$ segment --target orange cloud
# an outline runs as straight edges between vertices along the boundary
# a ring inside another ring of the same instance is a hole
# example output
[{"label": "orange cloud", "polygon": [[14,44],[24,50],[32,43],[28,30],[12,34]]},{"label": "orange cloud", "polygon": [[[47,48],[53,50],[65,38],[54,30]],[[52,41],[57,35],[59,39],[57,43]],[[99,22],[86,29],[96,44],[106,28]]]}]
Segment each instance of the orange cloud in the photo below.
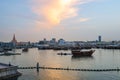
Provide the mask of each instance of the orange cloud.
[{"label": "orange cloud", "polygon": [[37,14],[38,18],[40,18],[41,21],[40,24],[42,23],[44,25],[49,25],[47,26],[51,25],[55,25],[59,24],[62,20],[74,17],[78,15],[77,12],[78,8],[76,7],[75,6],[75,5],[87,3],[86,2],[94,1],[92,0],[31,0],[33,1],[32,5],[33,3],[32,9],[35,14]]},{"label": "orange cloud", "polygon": [[32,9],[34,12],[35,13],[41,18],[43,18],[44,22],[48,22],[49,24],[53,24],[54,25],[58,24],[63,20],[67,18],[69,18],[73,17],[77,15],[77,9],[73,7],[74,4],[76,0],[33,0],[33,4],[34,2]]}]

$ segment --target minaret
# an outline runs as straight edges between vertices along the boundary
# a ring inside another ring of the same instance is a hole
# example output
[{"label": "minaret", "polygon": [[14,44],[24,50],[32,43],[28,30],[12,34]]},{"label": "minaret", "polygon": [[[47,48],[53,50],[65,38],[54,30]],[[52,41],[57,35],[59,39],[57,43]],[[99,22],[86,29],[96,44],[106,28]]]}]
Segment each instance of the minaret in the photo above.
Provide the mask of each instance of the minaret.
[{"label": "minaret", "polygon": [[15,34],[13,35],[13,39],[14,40],[10,41],[16,44],[17,42],[16,37],[15,39]]}]

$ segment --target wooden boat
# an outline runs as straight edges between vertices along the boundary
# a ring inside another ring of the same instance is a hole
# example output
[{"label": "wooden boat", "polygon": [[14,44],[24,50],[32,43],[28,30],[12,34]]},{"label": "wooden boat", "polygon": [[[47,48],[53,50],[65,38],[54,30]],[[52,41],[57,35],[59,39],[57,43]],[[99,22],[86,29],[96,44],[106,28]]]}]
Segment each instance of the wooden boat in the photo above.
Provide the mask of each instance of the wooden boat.
[{"label": "wooden boat", "polygon": [[85,51],[77,50],[73,50],[71,51],[73,56],[92,56],[92,54],[96,51],[94,50],[89,50]]},{"label": "wooden boat", "polygon": [[67,55],[67,53],[61,53],[63,52],[59,53],[57,54],[59,55]]},{"label": "wooden boat", "polygon": [[71,53],[66,53],[60,52],[62,53],[57,53],[57,55],[71,55]]},{"label": "wooden boat", "polygon": [[24,52],[28,52],[28,48],[23,48],[22,51]]}]

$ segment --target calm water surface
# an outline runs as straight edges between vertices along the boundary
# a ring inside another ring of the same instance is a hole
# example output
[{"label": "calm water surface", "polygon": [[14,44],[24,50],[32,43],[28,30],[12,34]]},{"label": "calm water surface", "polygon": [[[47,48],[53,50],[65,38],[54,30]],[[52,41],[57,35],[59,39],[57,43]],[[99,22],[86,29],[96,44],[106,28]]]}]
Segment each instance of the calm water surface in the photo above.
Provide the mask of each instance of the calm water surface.
[{"label": "calm water surface", "polygon": [[[34,49],[29,49],[29,51],[27,52],[22,52],[22,50],[21,49],[15,51],[23,53],[21,55],[5,56],[0,56],[0,62],[4,63],[8,63],[11,62],[11,64],[21,66],[36,66],[36,63],[39,62],[40,66],[54,67],[58,67],[68,68],[66,67],[75,68],[94,69],[102,69],[115,68],[120,67],[120,50],[110,50],[98,49],[94,49],[96,50],[92,57],[76,57],[78,58],[71,56],[73,55],[65,55],[67,56],[61,55],[57,55],[57,53],[62,52],[72,53],[69,51],[63,51],[45,50],[39,50],[36,48],[32,48]],[[52,70],[42,70],[41,68],[39,72],[38,72],[34,69],[32,70],[20,70],[18,71],[22,73],[22,76],[19,77],[18,80],[120,80],[120,72],[114,71],[116,72],[90,72],[74,71],[70,71]]]}]

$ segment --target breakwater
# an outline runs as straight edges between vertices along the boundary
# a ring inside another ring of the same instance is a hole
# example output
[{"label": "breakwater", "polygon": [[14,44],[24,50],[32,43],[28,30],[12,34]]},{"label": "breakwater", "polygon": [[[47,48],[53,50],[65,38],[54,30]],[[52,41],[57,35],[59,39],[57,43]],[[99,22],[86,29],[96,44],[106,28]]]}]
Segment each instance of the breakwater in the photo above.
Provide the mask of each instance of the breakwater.
[{"label": "breakwater", "polygon": [[120,71],[120,69],[118,67],[115,69],[75,69],[67,67],[68,68],[61,68],[47,67],[18,67],[18,69],[37,69],[38,72],[40,70],[38,69],[43,69],[56,70],[61,70],[74,71],[90,71],[99,72],[112,71]]}]

